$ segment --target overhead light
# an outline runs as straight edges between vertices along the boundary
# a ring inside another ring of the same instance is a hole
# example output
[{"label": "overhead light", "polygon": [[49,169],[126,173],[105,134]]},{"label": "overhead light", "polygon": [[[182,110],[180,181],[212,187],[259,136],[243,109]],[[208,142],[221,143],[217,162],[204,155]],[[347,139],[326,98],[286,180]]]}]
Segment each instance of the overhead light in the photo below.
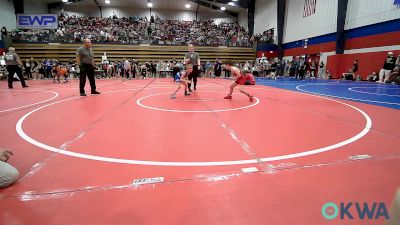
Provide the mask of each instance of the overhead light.
[{"label": "overhead light", "polygon": [[147,6],[151,8],[152,6],[153,8],[153,3],[149,2],[148,1]]},{"label": "overhead light", "polygon": [[221,7],[221,9],[223,12],[226,8],[225,7]]},{"label": "overhead light", "polygon": [[228,5],[233,6],[235,6],[235,3],[231,2],[229,2]]},{"label": "overhead light", "polygon": [[237,2],[237,0],[232,0],[233,2]]},{"label": "overhead light", "polygon": [[66,3],[67,2],[69,1],[67,0],[62,0],[62,2]]},{"label": "overhead light", "polygon": [[105,0],[106,5],[107,4],[110,4],[110,0]]},{"label": "overhead light", "polygon": [[187,3],[186,5],[185,3],[185,8],[190,8],[191,6],[191,5]]}]

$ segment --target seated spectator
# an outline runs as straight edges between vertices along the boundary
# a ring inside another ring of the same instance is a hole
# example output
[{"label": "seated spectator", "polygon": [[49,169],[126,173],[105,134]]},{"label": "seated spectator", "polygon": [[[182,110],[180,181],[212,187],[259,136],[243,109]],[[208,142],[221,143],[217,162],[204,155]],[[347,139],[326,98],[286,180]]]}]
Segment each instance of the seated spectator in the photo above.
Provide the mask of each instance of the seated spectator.
[{"label": "seated spectator", "polygon": [[17,181],[19,174],[18,170],[13,167],[7,163],[8,160],[13,153],[10,151],[2,149],[0,149],[0,188],[3,188],[8,186],[12,184]]},{"label": "seated spectator", "polygon": [[379,77],[377,73],[375,72],[371,73],[373,74],[368,75],[367,80],[371,82],[375,82],[379,80]]},{"label": "seated spectator", "polygon": [[324,77],[324,79],[331,79],[332,78],[330,70],[326,70]]},{"label": "seated spectator", "polygon": [[353,71],[351,70],[353,69],[348,69],[348,70],[347,72],[342,74],[342,79],[345,80],[355,80]]},{"label": "seated spectator", "polygon": [[400,77],[399,72],[400,68],[398,67],[396,67],[390,74],[388,78],[389,79],[385,79],[385,83],[391,83],[400,84]]}]

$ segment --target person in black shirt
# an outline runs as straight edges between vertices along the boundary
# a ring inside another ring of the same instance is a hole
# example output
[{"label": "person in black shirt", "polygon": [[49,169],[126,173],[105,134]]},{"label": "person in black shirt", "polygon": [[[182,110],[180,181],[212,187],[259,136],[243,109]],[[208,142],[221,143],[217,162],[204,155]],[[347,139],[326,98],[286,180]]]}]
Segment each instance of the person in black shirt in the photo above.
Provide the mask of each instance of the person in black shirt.
[{"label": "person in black shirt", "polygon": [[222,65],[219,59],[216,59],[216,62],[214,66],[214,73],[216,77],[220,77],[221,76],[222,66]]},{"label": "person in black shirt", "polygon": [[356,60],[358,59],[354,60],[352,70],[353,76],[353,80],[355,80],[356,76],[356,72],[358,72],[359,64],[358,65],[358,60]]},{"label": "person in black shirt", "polygon": [[379,77],[379,81],[376,82],[383,82],[387,80],[388,79],[391,72],[395,67],[396,59],[393,54],[393,52],[389,52],[382,69],[380,70]]}]

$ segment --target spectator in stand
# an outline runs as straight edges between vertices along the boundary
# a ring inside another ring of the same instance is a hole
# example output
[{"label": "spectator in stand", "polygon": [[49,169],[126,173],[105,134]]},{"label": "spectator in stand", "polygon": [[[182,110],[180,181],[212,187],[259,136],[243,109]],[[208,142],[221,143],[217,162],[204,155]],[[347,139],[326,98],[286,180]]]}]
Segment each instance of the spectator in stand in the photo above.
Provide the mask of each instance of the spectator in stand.
[{"label": "spectator in stand", "polygon": [[393,52],[389,52],[382,69],[380,70],[379,77],[379,81],[376,82],[384,82],[388,79],[390,74],[395,67],[396,62],[396,58],[393,56]]},{"label": "spectator in stand", "polygon": [[154,23],[149,23],[141,18],[137,20],[130,18],[117,18],[116,16],[112,18],[96,18],[69,16],[59,16],[59,30],[32,30],[29,32],[24,32],[16,30],[10,33],[14,41],[42,42],[55,41],[65,43],[81,42],[85,38],[90,38],[98,42],[115,42],[129,44],[137,44],[149,37],[152,42],[158,42],[164,44],[172,44],[183,45],[189,42],[199,45],[223,45],[234,42],[238,46],[251,46],[250,42],[251,38],[245,30],[236,23],[231,23],[223,22],[216,24],[213,20],[203,21],[189,21],[167,20],[162,20],[157,17]]}]

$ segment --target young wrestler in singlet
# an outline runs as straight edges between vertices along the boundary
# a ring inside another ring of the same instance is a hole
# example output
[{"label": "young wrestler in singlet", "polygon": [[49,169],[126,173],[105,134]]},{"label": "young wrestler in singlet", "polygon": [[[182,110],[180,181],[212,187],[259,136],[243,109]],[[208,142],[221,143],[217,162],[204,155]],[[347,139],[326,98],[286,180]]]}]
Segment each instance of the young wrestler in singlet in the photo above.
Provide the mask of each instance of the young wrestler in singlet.
[{"label": "young wrestler in singlet", "polygon": [[244,89],[243,86],[246,82],[246,77],[237,67],[233,66],[232,67],[232,62],[228,60],[228,61],[225,62],[225,69],[230,71],[234,78],[234,83],[233,81],[230,87],[230,91],[229,94],[223,99],[232,99],[232,97],[233,89],[238,85],[240,85],[240,89],[239,87],[240,92],[248,96],[250,101],[251,102],[255,101],[254,100],[253,96]]},{"label": "young wrestler in singlet", "polygon": [[193,69],[193,65],[189,64],[187,65],[186,66],[186,71],[181,71],[177,73],[176,74],[174,78],[175,82],[177,85],[177,87],[173,94],[169,97],[172,99],[176,98],[176,94],[180,89],[182,84],[185,88],[185,90],[184,94],[186,95],[190,95],[190,93],[188,93],[188,83],[190,83],[191,82],[187,80],[188,78],[188,74],[190,74],[191,73]]}]

